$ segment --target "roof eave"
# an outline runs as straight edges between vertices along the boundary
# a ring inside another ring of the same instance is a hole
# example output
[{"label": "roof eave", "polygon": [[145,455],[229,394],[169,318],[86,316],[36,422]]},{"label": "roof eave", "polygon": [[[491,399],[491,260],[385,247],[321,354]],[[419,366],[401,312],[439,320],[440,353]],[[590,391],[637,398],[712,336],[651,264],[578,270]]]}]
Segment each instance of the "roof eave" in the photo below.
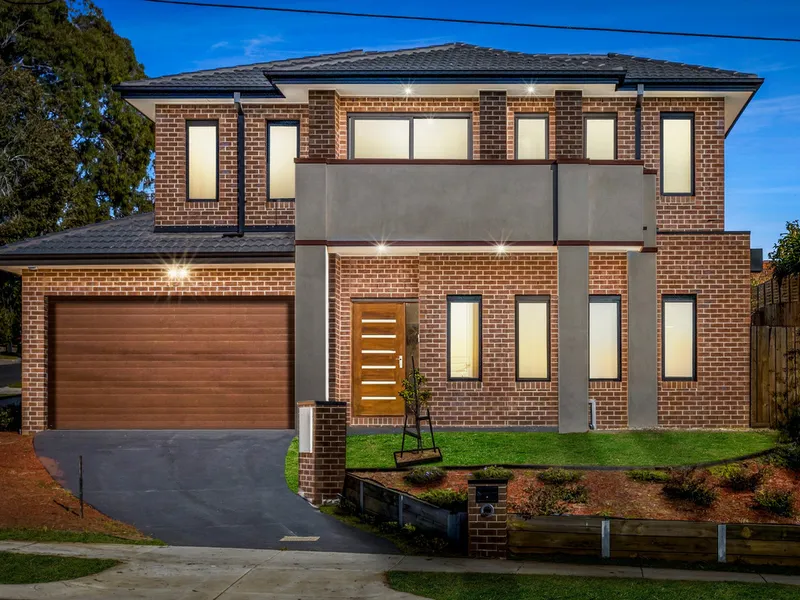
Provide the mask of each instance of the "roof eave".
[{"label": "roof eave", "polygon": [[194,87],[186,86],[114,86],[114,90],[121,94],[124,99],[152,98],[157,99],[231,98],[233,93],[239,92],[243,98],[284,98],[283,92],[276,88],[267,88],[232,86],[228,87],[222,86],[198,86]]},{"label": "roof eave", "polygon": [[220,264],[251,263],[255,262],[264,263],[285,263],[294,261],[294,252],[285,252],[220,252],[187,254],[186,252],[160,253],[79,254],[36,254],[5,256],[0,256],[0,270],[9,267],[77,266],[102,266],[127,264],[156,265],[162,266],[172,260],[188,261],[195,264]]},{"label": "roof eave", "polygon": [[265,71],[265,75],[276,84],[296,84],[326,82],[371,83],[396,83],[400,80],[424,81],[428,83],[467,83],[480,82],[515,83],[535,81],[539,83],[548,83],[587,82],[620,84],[624,79],[626,73],[619,71],[578,71],[536,72],[528,70],[482,71],[334,71],[320,72],[296,71]]}]

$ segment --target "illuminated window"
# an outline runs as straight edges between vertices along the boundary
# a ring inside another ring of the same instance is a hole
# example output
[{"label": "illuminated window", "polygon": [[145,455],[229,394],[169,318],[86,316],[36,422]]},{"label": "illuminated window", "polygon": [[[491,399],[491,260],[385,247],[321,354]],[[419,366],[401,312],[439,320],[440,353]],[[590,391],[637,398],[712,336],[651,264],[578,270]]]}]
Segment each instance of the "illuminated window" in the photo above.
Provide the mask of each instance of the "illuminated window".
[{"label": "illuminated window", "polygon": [[665,195],[694,195],[694,115],[683,113],[661,113],[661,193]]},{"label": "illuminated window", "polygon": [[516,151],[516,159],[523,160],[543,160],[548,158],[548,114],[521,114],[516,116],[516,131],[515,135]]},{"label": "illuminated window", "polygon": [[620,364],[620,296],[590,296],[589,313],[589,380],[617,380],[621,379]]},{"label": "illuminated window", "polygon": [[677,380],[696,380],[696,297],[692,295],[664,295],[663,299],[662,330],[662,378]]},{"label": "illuminated window", "polygon": [[348,155],[352,159],[470,159],[471,140],[470,131],[471,121],[468,115],[351,115],[349,121],[349,146]]},{"label": "illuminated window", "polygon": [[584,116],[584,140],[585,158],[597,160],[616,160],[616,114],[609,114],[599,113],[597,114],[588,114]]},{"label": "illuminated window", "polygon": [[274,121],[267,124],[268,181],[267,186],[267,192],[269,200],[295,200],[295,159],[299,154],[299,121]]},{"label": "illuminated window", "polygon": [[516,342],[517,380],[549,380],[549,358],[550,344],[549,333],[550,329],[549,296],[517,296],[516,301]]},{"label": "illuminated window", "polygon": [[218,123],[214,121],[187,121],[186,127],[187,175],[187,200],[194,201],[212,201],[217,200],[218,190]]},{"label": "illuminated window", "polygon": [[480,380],[481,376],[481,296],[448,296],[447,301],[447,337],[448,379]]}]

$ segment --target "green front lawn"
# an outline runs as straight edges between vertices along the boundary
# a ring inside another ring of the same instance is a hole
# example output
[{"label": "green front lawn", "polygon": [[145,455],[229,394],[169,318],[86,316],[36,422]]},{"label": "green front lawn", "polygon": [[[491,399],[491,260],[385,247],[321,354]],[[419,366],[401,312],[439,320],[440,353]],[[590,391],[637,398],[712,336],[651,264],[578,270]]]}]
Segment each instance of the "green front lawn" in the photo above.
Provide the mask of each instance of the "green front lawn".
[{"label": "green front lawn", "polygon": [[120,564],[119,561],[107,559],[93,559],[32,554],[23,554],[7,552],[0,552],[0,584],[27,584],[42,583],[73,579],[95,574]]},{"label": "green front lawn", "polygon": [[119,537],[103,533],[58,530],[43,528],[39,529],[27,528],[0,529],[0,541],[24,541],[37,542],[92,543],[125,544],[136,545],[156,545],[161,546],[166,545],[162,541],[150,538],[144,538],[136,539]]},{"label": "green front lawn", "polygon": [[[513,432],[474,432],[435,432],[437,444],[442,448],[444,466],[464,466],[504,464],[634,466],[677,466],[738,457],[766,450],[775,444],[775,435],[771,432],[719,432],[677,431],[561,434],[557,433]],[[352,435],[347,438],[347,468],[371,468],[394,467],[393,452],[401,448],[401,434],[380,434],[376,435]],[[416,441],[408,438],[407,443]]]},{"label": "green front lawn", "polygon": [[610,598],[617,600],[759,600],[767,598],[773,600],[796,599],[800,591],[797,587],[788,585],[673,581],[552,576],[439,573],[388,572],[388,584],[395,590],[437,600],[604,600]]}]

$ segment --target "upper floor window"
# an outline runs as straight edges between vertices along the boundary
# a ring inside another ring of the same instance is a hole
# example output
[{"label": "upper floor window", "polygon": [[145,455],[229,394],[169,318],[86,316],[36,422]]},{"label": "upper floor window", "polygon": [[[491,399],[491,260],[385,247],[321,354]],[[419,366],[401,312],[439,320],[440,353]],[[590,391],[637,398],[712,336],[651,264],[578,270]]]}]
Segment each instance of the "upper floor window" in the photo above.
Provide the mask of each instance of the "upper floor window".
[{"label": "upper floor window", "polygon": [[295,160],[299,155],[299,145],[300,141],[298,121],[269,121],[267,125],[267,196],[269,200],[295,200]]},{"label": "upper floor window", "polygon": [[621,348],[620,295],[591,295],[589,309],[589,380],[621,380]]},{"label": "upper floor window", "polygon": [[448,380],[481,380],[481,332],[482,328],[481,317],[481,296],[447,296],[447,364]]},{"label": "upper floor window", "polygon": [[585,158],[597,160],[615,160],[617,153],[616,127],[617,123],[617,115],[613,113],[595,113],[584,115],[584,150]]},{"label": "upper floor window", "polygon": [[661,195],[694,195],[694,113],[661,113],[661,167],[660,171]]},{"label": "upper floor window", "polygon": [[667,380],[696,380],[696,295],[663,295],[662,324],[662,379]]},{"label": "upper floor window", "polygon": [[517,114],[515,118],[515,158],[521,160],[543,160],[548,158],[548,114]]},{"label": "upper floor window", "polygon": [[186,121],[186,127],[187,201],[214,201],[218,199],[218,121]]},{"label": "upper floor window", "polygon": [[470,115],[350,115],[349,120],[349,141],[348,156],[353,159],[469,159],[471,155],[471,120]]}]

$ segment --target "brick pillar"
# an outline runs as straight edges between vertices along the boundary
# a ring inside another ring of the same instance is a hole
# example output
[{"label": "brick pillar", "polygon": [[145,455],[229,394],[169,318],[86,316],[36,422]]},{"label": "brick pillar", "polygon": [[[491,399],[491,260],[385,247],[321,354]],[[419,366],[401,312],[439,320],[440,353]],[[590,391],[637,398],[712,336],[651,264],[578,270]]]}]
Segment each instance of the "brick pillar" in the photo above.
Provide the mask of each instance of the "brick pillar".
[{"label": "brick pillar", "polygon": [[303,401],[299,403],[299,432],[300,442],[299,465],[299,494],[316,506],[335,500],[343,490],[345,471],[346,445],[346,402]]},{"label": "brick pillar", "polygon": [[334,90],[309,90],[308,100],[309,120],[309,142],[308,157],[314,159],[333,159],[337,157],[337,150],[339,146],[339,94]]},{"label": "brick pillar", "polygon": [[582,91],[576,91],[556,90],[555,95],[556,150],[556,158],[583,158],[583,125],[582,102]]},{"label": "brick pillar", "polygon": [[507,156],[507,95],[505,91],[480,91],[479,131],[480,135],[480,160],[505,160]]},{"label": "brick pillar", "polygon": [[[507,554],[507,480],[484,480],[468,480],[468,532],[469,556],[477,558],[488,558],[505,559]],[[496,500],[485,501],[481,499],[480,503],[476,499],[479,491],[487,492],[491,495],[496,491]],[[483,509],[490,504],[493,508],[492,514],[488,514]]]}]

